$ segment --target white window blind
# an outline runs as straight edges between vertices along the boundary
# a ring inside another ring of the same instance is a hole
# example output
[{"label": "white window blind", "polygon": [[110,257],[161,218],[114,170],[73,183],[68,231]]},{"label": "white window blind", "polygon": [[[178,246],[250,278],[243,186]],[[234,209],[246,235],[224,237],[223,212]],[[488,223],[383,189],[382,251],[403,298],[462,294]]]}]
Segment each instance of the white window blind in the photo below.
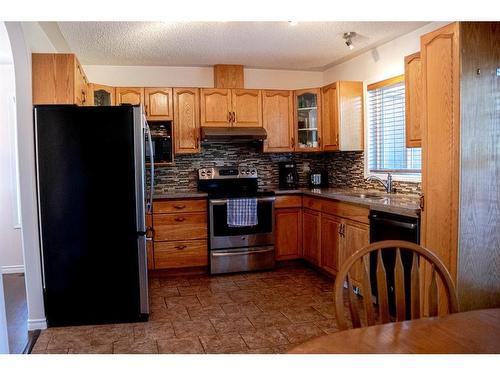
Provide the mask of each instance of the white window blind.
[{"label": "white window blind", "polygon": [[392,173],[418,176],[421,172],[421,148],[406,148],[405,135],[405,85],[403,80],[399,82],[381,86],[377,85],[372,89],[368,88],[369,132],[368,130],[369,143],[368,162],[369,172],[374,173]]}]

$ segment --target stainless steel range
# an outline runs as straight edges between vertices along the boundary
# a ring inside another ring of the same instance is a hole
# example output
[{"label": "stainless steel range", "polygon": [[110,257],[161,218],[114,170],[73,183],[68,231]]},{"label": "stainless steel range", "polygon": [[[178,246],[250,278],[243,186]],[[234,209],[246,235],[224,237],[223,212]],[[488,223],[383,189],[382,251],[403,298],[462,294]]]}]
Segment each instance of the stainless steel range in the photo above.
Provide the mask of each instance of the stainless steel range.
[{"label": "stainless steel range", "polygon": [[[257,169],[249,167],[215,167],[198,169],[198,189],[209,194],[209,236],[210,270],[212,274],[269,269],[275,266],[274,240],[274,192],[259,190],[257,182]],[[237,224],[232,223],[236,219]]]}]

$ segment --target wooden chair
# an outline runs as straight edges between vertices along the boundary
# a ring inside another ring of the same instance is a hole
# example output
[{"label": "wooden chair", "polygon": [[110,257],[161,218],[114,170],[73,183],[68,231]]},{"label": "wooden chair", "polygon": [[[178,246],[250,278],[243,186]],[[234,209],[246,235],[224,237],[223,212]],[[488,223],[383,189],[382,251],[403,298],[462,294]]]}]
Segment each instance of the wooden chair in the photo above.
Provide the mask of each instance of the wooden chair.
[{"label": "wooden chair", "polygon": [[[376,280],[378,299],[378,317],[382,324],[390,322],[389,301],[385,266],[384,265],[382,251],[395,251],[394,286],[396,321],[406,320],[405,281],[404,269],[400,250],[406,250],[406,254],[412,255],[411,264],[410,280],[411,319],[418,319],[421,315],[421,301],[423,301],[424,289],[420,282],[421,276],[422,257],[430,267],[430,281],[428,287],[428,303],[430,316],[436,316],[438,312],[438,285],[436,279],[436,272],[440,278],[448,303],[448,309],[450,313],[458,313],[458,301],[454,285],[449,272],[437,256],[427,249],[413,243],[402,241],[381,241],[369,245],[361,249],[348,258],[342,266],[336,277],[334,289],[335,306],[338,329],[344,330],[349,328],[347,320],[344,314],[344,285],[346,280],[348,288],[348,302],[353,328],[361,327],[360,315],[355,305],[361,303],[352,291],[353,283],[351,273],[355,273],[362,296],[362,302],[366,315],[366,322],[368,326],[381,323],[376,323],[370,276],[370,253],[376,253]],[[357,268],[353,271],[353,266]]]}]

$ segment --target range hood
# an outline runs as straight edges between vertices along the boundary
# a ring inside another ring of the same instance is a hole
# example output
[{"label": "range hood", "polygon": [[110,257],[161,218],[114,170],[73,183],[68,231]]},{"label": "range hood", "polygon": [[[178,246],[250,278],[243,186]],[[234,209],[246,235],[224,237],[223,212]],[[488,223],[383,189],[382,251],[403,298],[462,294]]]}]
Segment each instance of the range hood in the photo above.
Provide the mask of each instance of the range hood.
[{"label": "range hood", "polygon": [[262,141],[268,137],[265,129],[261,127],[215,127],[203,128],[202,126],[201,137],[202,142],[211,143],[240,143]]}]

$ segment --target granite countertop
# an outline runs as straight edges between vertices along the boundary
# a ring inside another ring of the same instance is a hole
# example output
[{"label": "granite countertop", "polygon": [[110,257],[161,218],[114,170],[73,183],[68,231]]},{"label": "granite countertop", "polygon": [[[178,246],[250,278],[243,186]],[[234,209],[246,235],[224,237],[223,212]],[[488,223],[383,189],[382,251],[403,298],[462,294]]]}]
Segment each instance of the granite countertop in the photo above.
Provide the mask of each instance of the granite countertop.
[{"label": "granite countertop", "polygon": [[[373,210],[377,210],[407,216],[418,217],[420,213],[420,196],[411,194],[389,194],[378,191],[359,189],[323,188],[315,188],[313,189],[285,190],[276,190],[276,195],[302,194],[307,196],[311,196],[330,199],[361,205],[369,208]],[[368,195],[363,198],[363,194]]]},{"label": "granite countertop", "polygon": [[[280,190],[275,190],[276,195],[289,195],[298,194],[335,200],[364,206],[370,209],[414,217],[418,217],[420,213],[420,196],[407,194],[388,194],[378,191],[358,189],[326,188],[316,188],[312,189]],[[161,194],[155,194],[153,199],[183,199],[206,198],[208,193],[193,191],[186,191],[184,192],[176,192]],[[369,196],[361,196],[363,194]]]}]

